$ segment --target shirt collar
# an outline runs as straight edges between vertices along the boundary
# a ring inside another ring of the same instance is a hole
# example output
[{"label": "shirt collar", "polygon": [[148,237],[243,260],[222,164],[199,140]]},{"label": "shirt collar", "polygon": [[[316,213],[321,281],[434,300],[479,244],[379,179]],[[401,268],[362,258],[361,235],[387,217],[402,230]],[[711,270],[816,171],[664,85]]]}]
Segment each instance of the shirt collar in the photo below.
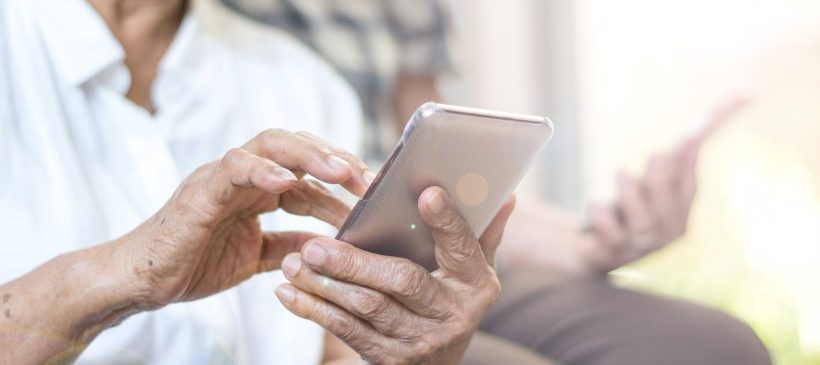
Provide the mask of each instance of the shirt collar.
[{"label": "shirt collar", "polygon": [[[83,0],[29,0],[38,19],[40,30],[53,63],[66,82],[78,87],[101,74],[106,74],[112,66],[123,63],[125,59],[125,52],[102,18],[88,2]],[[158,74],[166,73],[188,84],[192,79],[184,80],[193,63],[200,62],[190,53],[194,49],[199,29],[198,20],[191,10],[186,15],[166,54],[161,61]],[[190,6],[195,6],[193,1]]]},{"label": "shirt collar", "polygon": [[[211,63],[207,52],[201,52],[204,46],[200,31],[200,21],[191,8],[184,18],[172,42],[160,63],[152,92],[154,103],[159,109],[163,108],[166,102],[173,100],[180,100],[183,93],[194,99],[199,96],[201,92],[208,89],[203,80],[215,76],[202,69]],[[193,1],[190,6],[194,6]]]},{"label": "shirt collar", "polygon": [[198,19],[193,10],[189,9],[188,13],[184,17],[174,37],[165,54],[160,62],[158,72],[158,77],[169,77],[184,83],[189,87],[195,87],[194,83],[197,79],[194,75],[197,68],[206,62],[208,58],[197,54],[197,51],[201,50],[200,28]]},{"label": "shirt collar", "polygon": [[124,61],[125,55],[123,48],[111,32],[101,17],[86,0],[61,0],[57,1],[41,0],[28,0],[39,23],[39,28],[52,61],[60,75],[69,83],[75,86],[79,86],[93,78],[112,65]]},{"label": "shirt collar", "polygon": [[192,51],[196,46],[196,40],[199,28],[199,21],[190,9],[184,18],[159,66],[159,71],[164,72],[177,73],[184,70],[190,62],[197,61],[191,57]]},{"label": "shirt collar", "polygon": [[[118,92],[125,94],[131,81],[124,64],[125,56],[124,49],[95,9],[86,0],[29,0],[50,57],[57,71],[67,83],[73,86],[81,86],[92,80],[96,80],[111,87]],[[199,21],[193,9],[189,9],[160,64],[152,93],[155,104],[159,107],[167,100],[184,93],[191,97],[197,96],[203,89],[200,78],[195,76],[196,70],[208,62],[207,57],[198,57],[195,52],[201,47]],[[197,1],[192,1],[189,6],[194,7]]]}]

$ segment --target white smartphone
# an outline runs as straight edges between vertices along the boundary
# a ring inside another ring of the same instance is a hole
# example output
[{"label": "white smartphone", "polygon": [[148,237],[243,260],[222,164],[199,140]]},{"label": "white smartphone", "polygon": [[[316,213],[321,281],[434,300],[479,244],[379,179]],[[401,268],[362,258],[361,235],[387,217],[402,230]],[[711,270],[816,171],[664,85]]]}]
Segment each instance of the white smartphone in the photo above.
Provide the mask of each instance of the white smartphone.
[{"label": "white smartphone", "polygon": [[422,220],[418,211],[418,198],[427,187],[440,186],[451,196],[459,211],[476,235],[481,235],[551,138],[554,129],[551,121],[543,117],[514,114],[432,103],[426,103],[417,110],[408,124],[397,146],[362,199],[357,203],[336,238],[377,254],[407,258],[431,270],[437,269],[432,233]]}]

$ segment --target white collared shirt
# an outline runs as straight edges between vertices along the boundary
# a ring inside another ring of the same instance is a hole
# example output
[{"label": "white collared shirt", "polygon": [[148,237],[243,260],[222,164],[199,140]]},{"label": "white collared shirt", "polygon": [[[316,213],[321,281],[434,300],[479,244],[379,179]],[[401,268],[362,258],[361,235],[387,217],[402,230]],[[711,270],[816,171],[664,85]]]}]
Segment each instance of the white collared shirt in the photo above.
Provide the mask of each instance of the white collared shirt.
[{"label": "white collared shirt", "polygon": [[[307,130],[349,150],[357,150],[361,133],[359,104],[349,87],[325,64],[286,36],[253,24],[209,1],[199,1],[186,17],[160,67],[151,95],[158,112],[152,115],[130,102],[124,95],[130,83],[123,50],[96,12],[84,0],[1,0],[0,9],[0,283],[13,280],[58,255],[111,240],[133,229],[161,207],[184,177],[199,166],[221,157],[231,147],[239,146],[267,127]],[[198,302],[173,305],[155,312],[135,315],[121,325],[103,332],[80,357],[79,364],[126,363],[173,364],[316,364],[321,359],[323,330],[288,313],[274,297],[273,288],[284,280],[279,272],[257,276],[232,290]],[[263,218],[265,229],[316,230],[328,228],[309,220],[275,214]]]}]

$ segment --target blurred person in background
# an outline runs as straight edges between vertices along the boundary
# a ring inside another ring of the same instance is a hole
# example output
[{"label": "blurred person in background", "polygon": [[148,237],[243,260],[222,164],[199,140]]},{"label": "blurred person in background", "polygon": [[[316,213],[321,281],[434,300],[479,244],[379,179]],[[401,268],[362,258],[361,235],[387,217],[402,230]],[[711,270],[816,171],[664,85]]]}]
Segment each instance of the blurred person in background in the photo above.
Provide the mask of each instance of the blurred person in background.
[{"label": "blurred person in background", "polygon": [[[667,152],[651,157],[645,176],[637,178],[623,173],[616,177],[619,195],[612,203],[592,206],[585,226],[574,222],[546,203],[528,204],[520,203],[512,217],[499,250],[500,277],[504,288],[500,299],[480,325],[480,330],[467,353],[468,364],[519,363],[606,364],[768,364],[768,353],[749,327],[722,313],[690,303],[613,287],[606,278],[606,274],[664,247],[684,234],[695,189],[697,155],[705,140],[745,104],[737,98],[715,109],[702,129]],[[365,143],[368,161],[383,161],[412,112],[425,101],[441,101],[436,82],[452,66],[447,43],[447,13],[437,0],[410,1],[394,0],[342,1],[320,0],[223,0],[226,4],[249,17],[287,31],[302,40],[333,64],[358,91],[366,115]]]}]

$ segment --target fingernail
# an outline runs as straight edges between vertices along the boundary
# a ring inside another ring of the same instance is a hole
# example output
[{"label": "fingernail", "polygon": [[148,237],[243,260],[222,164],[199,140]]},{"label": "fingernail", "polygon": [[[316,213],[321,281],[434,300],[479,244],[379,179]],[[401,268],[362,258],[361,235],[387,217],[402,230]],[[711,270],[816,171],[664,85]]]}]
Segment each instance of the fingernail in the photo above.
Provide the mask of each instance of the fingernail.
[{"label": "fingernail", "polygon": [[289,181],[297,181],[298,179],[291,171],[285,168],[278,166],[277,166],[273,168],[273,175],[277,177],[279,179]]},{"label": "fingernail", "polygon": [[328,162],[333,169],[341,170],[344,169],[350,169],[350,165],[348,162],[338,156],[332,155],[328,158]]},{"label": "fingernail", "polygon": [[376,174],[369,170],[364,172],[363,177],[367,185],[371,185],[375,179],[376,178]]},{"label": "fingernail", "polygon": [[298,273],[300,269],[302,264],[300,258],[296,255],[288,255],[284,260],[282,264],[282,270],[289,276],[294,276]]},{"label": "fingernail", "polygon": [[440,192],[435,192],[432,197],[428,198],[426,204],[428,208],[433,213],[437,214],[441,212],[444,208],[445,203],[443,198]]},{"label": "fingernail", "polygon": [[279,286],[275,289],[275,293],[279,299],[283,302],[288,304],[292,303],[295,299],[296,294],[293,289],[287,286]]},{"label": "fingernail", "polygon": [[311,243],[305,248],[304,257],[307,262],[311,265],[316,266],[321,266],[325,263],[326,259],[326,252],[324,248],[320,245],[315,243]]}]

